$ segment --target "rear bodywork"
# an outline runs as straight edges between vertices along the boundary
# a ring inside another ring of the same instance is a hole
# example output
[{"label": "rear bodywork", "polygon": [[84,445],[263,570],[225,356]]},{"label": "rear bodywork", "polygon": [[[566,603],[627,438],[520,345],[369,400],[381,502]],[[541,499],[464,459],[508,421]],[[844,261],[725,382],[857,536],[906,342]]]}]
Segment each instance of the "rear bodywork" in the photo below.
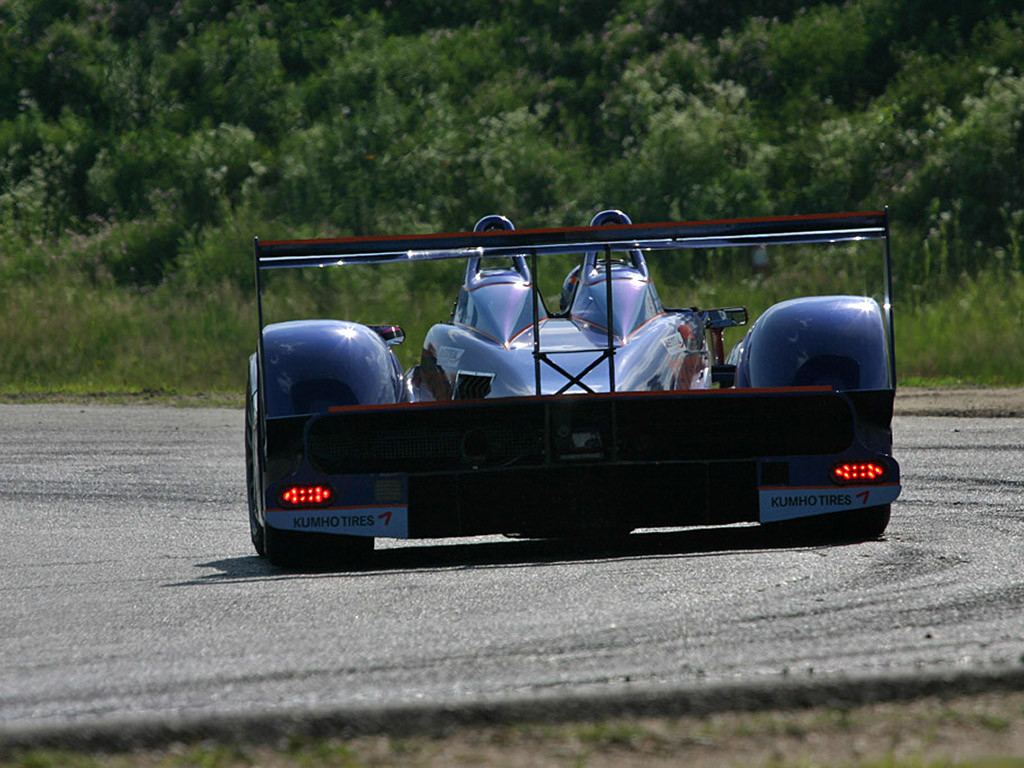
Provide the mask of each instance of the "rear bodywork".
[{"label": "rear bodywork", "polygon": [[[261,305],[259,345],[250,362],[246,431],[251,525],[257,549],[280,562],[294,562],[302,538],[338,547],[374,537],[429,538],[486,534],[563,535],[590,531],[622,533],[642,528],[872,517],[861,529],[870,536],[884,530],[890,503],[899,495],[899,466],[890,454],[895,377],[888,216],[885,212],[633,226],[621,213],[587,227],[515,231],[505,219],[470,234],[255,243],[257,294],[263,270],[459,258],[468,266],[450,320],[429,330],[419,363],[404,372],[392,351],[401,329],[335,320],[310,320],[264,326]],[[737,311],[663,308],[642,254],[666,249],[880,240],[883,246],[884,300],[848,295],[808,297],[775,304],[752,324],[726,360],[721,349],[721,328],[736,324]],[[560,312],[546,311],[534,278],[539,261],[554,253],[585,254]]]}]

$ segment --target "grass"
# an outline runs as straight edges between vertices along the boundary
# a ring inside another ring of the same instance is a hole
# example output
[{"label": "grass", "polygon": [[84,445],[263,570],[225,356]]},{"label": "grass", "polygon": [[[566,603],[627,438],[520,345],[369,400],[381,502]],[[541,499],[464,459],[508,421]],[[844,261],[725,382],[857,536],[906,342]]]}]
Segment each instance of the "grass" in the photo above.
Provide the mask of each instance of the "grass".
[{"label": "grass", "polygon": [[241,344],[247,324],[255,336],[255,310],[235,292],[216,290],[204,297],[176,293],[168,287],[148,292],[113,284],[99,286],[73,279],[64,281],[7,284],[0,293],[0,336],[6,340],[0,352],[0,393],[63,393],[155,391],[189,393],[232,392],[244,387],[245,347]]},{"label": "grass", "polygon": [[[200,286],[173,279],[155,287],[138,288],[58,269],[47,279],[14,279],[0,284],[0,400],[50,396],[87,399],[101,392],[114,399],[139,400],[239,402],[245,383],[246,359],[255,345],[257,322],[253,290],[230,280]],[[992,270],[931,291],[931,298],[900,303],[897,285],[896,318],[897,357],[901,384],[939,386],[1024,386],[1024,277],[1016,271]],[[407,342],[397,350],[404,366],[418,362],[419,342],[432,324],[446,319],[461,276],[461,262],[275,273],[266,285],[264,311],[265,322],[307,317],[337,317],[372,323],[399,323],[406,329]],[[753,319],[771,303],[795,295],[836,292],[836,281],[849,292],[865,293],[870,272],[857,258],[842,261],[839,273],[829,267],[833,262],[798,252],[790,265],[777,258],[770,276],[752,275],[741,255],[716,255],[699,263],[650,259],[666,306],[747,305]],[[549,305],[554,304],[569,262],[547,267],[540,283]],[[741,331],[732,330],[726,344],[739,340]]]},{"label": "grass", "polygon": [[348,738],[288,739],[275,747],[208,742],[127,753],[93,754],[44,750],[23,751],[0,756],[0,768],[240,768],[247,765],[274,768],[383,768],[389,766],[716,766],[770,766],[774,768],[808,768],[812,766],[834,766],[838,768],[1021,768],[1024,764],[1024,692],[944,699],[929,699],[903,704],[879,704],[849,709],[818,708],[809,710],[719,714],[703,717],[616,719],[577,723],[525,723],[485,727],[467,727],[436,735],[368,735]]},{"label": "grass", "polygon": [[897,348],[904,374],[933,380],[996,386],[1005,385],[1015,386],[1024,383],[1024,281],[1019,272],[988,271],[975,278],[961,278],[943,299],[912,307],[896,316]]}]

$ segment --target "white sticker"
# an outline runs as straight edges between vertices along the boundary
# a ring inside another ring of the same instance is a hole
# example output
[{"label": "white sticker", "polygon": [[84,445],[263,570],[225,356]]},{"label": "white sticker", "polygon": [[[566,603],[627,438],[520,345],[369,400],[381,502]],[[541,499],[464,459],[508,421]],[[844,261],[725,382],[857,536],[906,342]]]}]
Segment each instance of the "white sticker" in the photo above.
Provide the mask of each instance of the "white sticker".
[{"label": "white sticker", "polygon": [[408,509],[406,505],[386,505],[380,506],[318,509],[314,510],[266,510],[267,523],[272,527],[287,530],[377,537],[408,538]]},{"label": "white sticker", "polygon": [[671,352],[684,346],[684,341],[682,335],[677,330],[661,340],[662,345]]},{"label": "white sticker", "polygon": [[865,486],[789,487],[759,487],[759,522],[771,522],[889,504],[897,498],[901,489],[898,484]]}]

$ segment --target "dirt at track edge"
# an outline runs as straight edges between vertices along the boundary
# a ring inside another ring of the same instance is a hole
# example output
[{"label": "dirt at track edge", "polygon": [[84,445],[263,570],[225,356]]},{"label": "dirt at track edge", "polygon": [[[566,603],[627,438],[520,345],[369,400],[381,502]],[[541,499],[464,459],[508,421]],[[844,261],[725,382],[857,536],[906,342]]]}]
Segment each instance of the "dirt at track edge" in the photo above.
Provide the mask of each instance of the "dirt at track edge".
[{"label": "dirt at track edge", "polygon": [[965,388],[951,389],[906,387],[897,389],[895,408],[896,415],[909,416],[939,416],[972,417],[1024,417],[1024,388]]},{"label": "dirt at track edge", "polygon": [[474,728],[526,723],[563,723],[621,718],[666,717],[702,717],[728,712],[790,711],[819,707],[842,710],[882,703],[907,702],[928,697],[946,698],[1024,691],[1024,659],[1019,665],[1003,669],[940,674],[807,680],[777,679],[753,682],[723,683],[672,689],[645,689],[623,692],[422,705],[293,710],[253,713],[140,717],[0,727],[0,758],[16,750],[42,748],[112,752],[160,748],[172,744],[206,741],[254,745],[274,745],[287,739],[350,738],[378,733],[400,738],[417,735],[442,736],[461,728]]},{"label": "dirt at track edge", "polygon": [[[899,387],[896,394],[895,413],[899,416],[939,416],[972,417],[1024,417],[1024,388],[969,387],[949,388]],[[45,393],[0,393],[0,403],[15,404],[139,405],[153,405],[158,406],[242,409],[245,399],[239,394],[172,394],[149,391],[142,392],[73,394]]]}]

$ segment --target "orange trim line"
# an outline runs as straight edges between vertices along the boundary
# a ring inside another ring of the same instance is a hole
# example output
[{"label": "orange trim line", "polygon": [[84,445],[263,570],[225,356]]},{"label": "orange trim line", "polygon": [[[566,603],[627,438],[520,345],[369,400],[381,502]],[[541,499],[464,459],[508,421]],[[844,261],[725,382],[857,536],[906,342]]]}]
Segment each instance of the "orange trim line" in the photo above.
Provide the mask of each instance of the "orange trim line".
[{"label": "orange trim line", "polygon": [[[580,284],[589,287],[604,284],[608,282],[605,278],[601,277],[589,282],[581,282]],[[617,277],[612,276],[611,280],[612,282],[623,281],[631,281],[636,280],[636,278],[623,276]],[[653,281],[649,279],[637,281],[649,286]]]},{"label": "orange trim line", "polygon": [[408,507],[408,503],[400,503],[398,504],[372,504],[338,507],[267,507],[265,511],[279,511],[288,512],[292,511],[301,512],[309,512],[313,511],[320,512],[342,512],[350,510],[375,509],[390,509],[398,507]]},{"label": "orange trim line", "polygon": [[455,401],[428,401],[412,403],[377,404],[346,406],[329,406],[328,413],[366,412],[371,411],[425,408],[456,408],[471,404],[508,404],[535,401],[553,401],[585,397],[589,399],[605,399],[668,398],[706,396],[725,397],[730,396],[739,397],[762,394],[795,394],[830,393],[834,390],[828,386],[809,386],[801,387],[679,390],[645,391],[551,395],[529,395],[516,397],[471,399]]},{"label": "orange trim line", "polygon": [[488,283],[467,288],[467,292],[474,292],[480,289],[503,285],[523,285],[524,288],[532,288],[532,283],[525,283],[522,281],[515,281],[510,280],[498,282]]},{"label": "orange trim line", "polygon": [[702,221],[658,222],[623,225],[617,225],[613,227],[594,227],[586,226],[551,228],[539,228],[515,230],[493,230],[482,232],[467,232],[416,234],[381,236],[357,236],[341,238],[320,238],[273,240],[260,241],[260,246],[342,243],[376,242],[392,240],[446,238],[456,236],[471,236],[483,238],[491,236],[504,236],[513,231],[515,235],[530,234],[570,233],[601,229],[636,230],[664,226],[699,226],[750,223],[759,223],[808,221],[884,215],[884,211],[863,211],[826,214],[813,214],[786,216],[718,219]]},{"label": "orange trim line", "polygon": [[[483,335],[503,348],[507,350],[511,348],[511,344],[520,336],[533,328],[532,322],[519,330],[512,333],[508,341],[504,342],[479,328],[460,321],[453,321],[452,324],[460,327],[469,329]],[[538,322],[538,327],[542,326],[549,318],[540,318]]]},{"label": "orange trim line", "polygon": [[[507,343],[503,345],[506,350],[511,349],[511,345],[521,336],[527,332],[533,329],[534,325],[531,321],[531,323],[516,331],[511,335]],[[538,318],[537,326],[538,330],[548,321],[549,317],[545,317],[541,318]]]},{"label": "orange trim line", "polygon": [[793,491],[808,490],[841,490],[845,488],[851,488],[869,486],[873,488],[894,487],[901,487],[901,483],[891,482],[884,483],[864,483],[859,485],[853,484],[844,484],[801,486],[758,486],[758,491],[785,490]]},{"label": "orange trim line", "polygon": [[[501,340],[474,326],[458,320],[453,320],[452,325],[468,329],[479,333],[495,343],[501,345],[505,344]],[[448,346],[447,344],[442,346]]]},{"label": "orange trim line", "polygon": [[[670,314],[663,310],[663,311],[649,318],[627,334],[624,339],[620,334],[613,333],[613,338],[619,340],[621,344],[625,344],[644,328],[646,325],[659,318]],[[587,319],[578,315],[570,315],[569,318],[588,326],[591,326],[604,332],[608,331],[607,327],[599,323]],[[584,350],[586,351],[601,352],[605,350],[596,348],[595,350]]]}]

